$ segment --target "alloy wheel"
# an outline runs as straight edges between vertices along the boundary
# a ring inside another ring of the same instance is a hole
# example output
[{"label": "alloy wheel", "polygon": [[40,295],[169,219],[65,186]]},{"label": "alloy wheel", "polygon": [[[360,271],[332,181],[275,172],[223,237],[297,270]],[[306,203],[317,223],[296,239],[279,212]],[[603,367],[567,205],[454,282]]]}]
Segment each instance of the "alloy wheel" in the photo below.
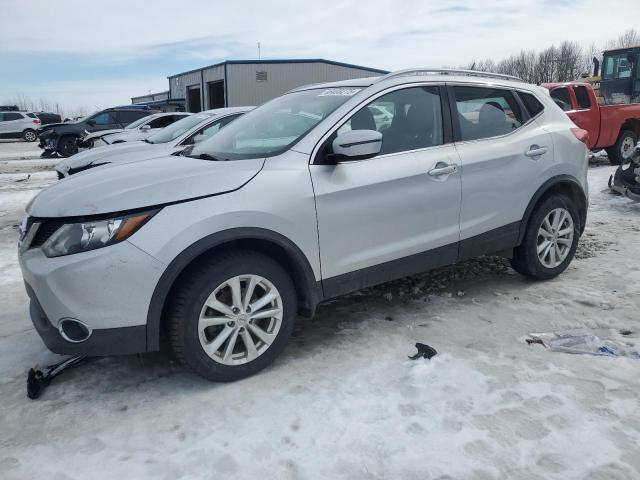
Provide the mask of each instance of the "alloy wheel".
[{"label": "alloy wheel", "polygon": [[621,144],[620,151],[622,158],[625,162],[631,158],[634,152],[635,145],[634,140],[631,136],[626,136],[623,140]]},{"label": "alloy wheel", "polygon": [[571,215],[568,210],[561,208],[557,208],[550,211],[544,219],[539,229],[537,237],[537,254],[540,261],[546,268],[555,268],[561,264],[567,257],[572,247],[574,235],[574,223]]},{"label": "alloy wheel", "polygon": [[226,365],[242,365],[254,360],[265,352],[275,340],[282,324],[283,302],[280,294],[276,287],[267,279],[257,275],[247,274],[230,278],[214,289],[202,307],[198,323],[198,332],[200,343],[206,354],[216,362]]}]

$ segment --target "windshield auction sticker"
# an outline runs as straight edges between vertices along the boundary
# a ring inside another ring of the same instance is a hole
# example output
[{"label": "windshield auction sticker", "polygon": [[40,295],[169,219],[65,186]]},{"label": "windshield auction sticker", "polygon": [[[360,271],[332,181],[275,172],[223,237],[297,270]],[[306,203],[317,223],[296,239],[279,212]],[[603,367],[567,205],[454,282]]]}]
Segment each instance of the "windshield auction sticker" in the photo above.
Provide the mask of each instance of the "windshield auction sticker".
[{"label": "windshield auction sticker", "polygon": [[317,96],[353,96],[361,90],[360,88],[331,88],[323,91]]}]

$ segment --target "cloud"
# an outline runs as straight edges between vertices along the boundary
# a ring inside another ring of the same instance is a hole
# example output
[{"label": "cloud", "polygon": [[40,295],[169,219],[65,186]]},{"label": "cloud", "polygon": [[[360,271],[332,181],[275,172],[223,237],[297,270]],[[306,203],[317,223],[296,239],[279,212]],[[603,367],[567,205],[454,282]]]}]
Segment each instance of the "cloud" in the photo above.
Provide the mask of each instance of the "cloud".
[{"label": "cloud", "polygon": [[522,49],[542,49],[567,39],[586,45],[599,44],[634,26],[640,14],[640,3],[627,0],[610,0],[603,9],[601,0],[581,0],[578,7],[571,7],[570,0],[502,0],[482,4],[471,0],[406,0],[396,2],[369,0],[365,8],[355,0],[325,3],[279,0],[235,0],[231,2],[157,0],[148,1],[114,0],[99,6],[85,0],[59,0],[52,2],[29,0],[0,0],[3,24],[0,34],[0,63],[3,67],[3,80],[0,84],[0,98],[23,88],[45,91],[51,78],[58,82],[87,79],[112,81],[120,88],[126,88],[125,97],[137,94],[136,79],[158,78],[152,84],[166,85],[166,76],[227,59],[257,58],[257,42],[261,42],[263,58],[324,58],[391,70],[414,66],[462,65],[481,58],[499,59]]}]

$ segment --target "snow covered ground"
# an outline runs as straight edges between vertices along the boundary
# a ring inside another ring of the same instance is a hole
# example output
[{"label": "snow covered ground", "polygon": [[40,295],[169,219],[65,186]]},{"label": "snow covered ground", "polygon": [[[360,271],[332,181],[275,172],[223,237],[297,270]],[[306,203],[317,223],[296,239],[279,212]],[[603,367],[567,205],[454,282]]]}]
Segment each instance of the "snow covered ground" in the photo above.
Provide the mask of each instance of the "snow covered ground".
[{"label": "snow covered ground", "polygon": [[[229,478],[322,479],[563,479],[616,480],[640,478],[640,361],[629,358],[613,358],[557,353],[522,341],[528,333],[578,327],[631,331],[629,342],[640,341],[640,205],[607,193],[606,182],[613,169],[603,163],[590,169],[591,201],[588,224],[575,261],[561,277],[545,283],[532,282],[514,273],[501,258],[484,258],[373,288],[321,306],[314,321],[300,320],[289,347],[271,368],[252,378],[232,384],[211,384],[183,370],[165,353],[101,359],[63,374],[36,402],[26,399],[26,372],[33,363],[48,364],[59,358],[48,352],[31,326],[16,256],[17,223],[29,198],[56,176],[37,159],[20,161],[19,168],[0,166],[0,217],[0,475],[2,479],[52,478],[57,480],[118,478],[191,479]],[[428,343],[440,353],[431,360],[408,361],[416,342]],[[17,159],[22,156],[17,145],[30,152],[30,144],[12,144]],[[8,158],[5,145],[0,145],[0,163]]]}]

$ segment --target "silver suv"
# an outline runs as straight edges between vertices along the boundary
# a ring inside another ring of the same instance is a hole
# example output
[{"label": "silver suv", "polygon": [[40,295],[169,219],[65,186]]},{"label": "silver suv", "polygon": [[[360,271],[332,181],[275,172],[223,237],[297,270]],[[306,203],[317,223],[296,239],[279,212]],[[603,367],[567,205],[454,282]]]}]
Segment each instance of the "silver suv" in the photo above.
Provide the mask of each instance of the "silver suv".
[{"label": "silver suv", "polygon": [[509,257],[515,270],[534,279],[551,279],[567,268],[585,225],[587,206],[587,138],[554,103],[546,90],[509,77],[460,71],[411,70],[384,76],[302,87],[273,100],[239,118],[218,133],[179,155],[89,170],[44,189],[28,206],[19,242],[20,262],[31,305],[32,322],[48,347],[56,353],[102,355],[155,351],[166,337],[178,359],[209,380],[227,381],[249,376],[269,365],[285,346],[297,315],[310,317],[321,301],[365,287],[484,254],[499,253]]},{"label": "silver suv", "polygon": [[37,117],[35,113],[19,111],[4,111],[0,113],[0,138],[21,138],[28,142],[35,142],[37,139],[37,130],[41,125],[41,120]]}]

